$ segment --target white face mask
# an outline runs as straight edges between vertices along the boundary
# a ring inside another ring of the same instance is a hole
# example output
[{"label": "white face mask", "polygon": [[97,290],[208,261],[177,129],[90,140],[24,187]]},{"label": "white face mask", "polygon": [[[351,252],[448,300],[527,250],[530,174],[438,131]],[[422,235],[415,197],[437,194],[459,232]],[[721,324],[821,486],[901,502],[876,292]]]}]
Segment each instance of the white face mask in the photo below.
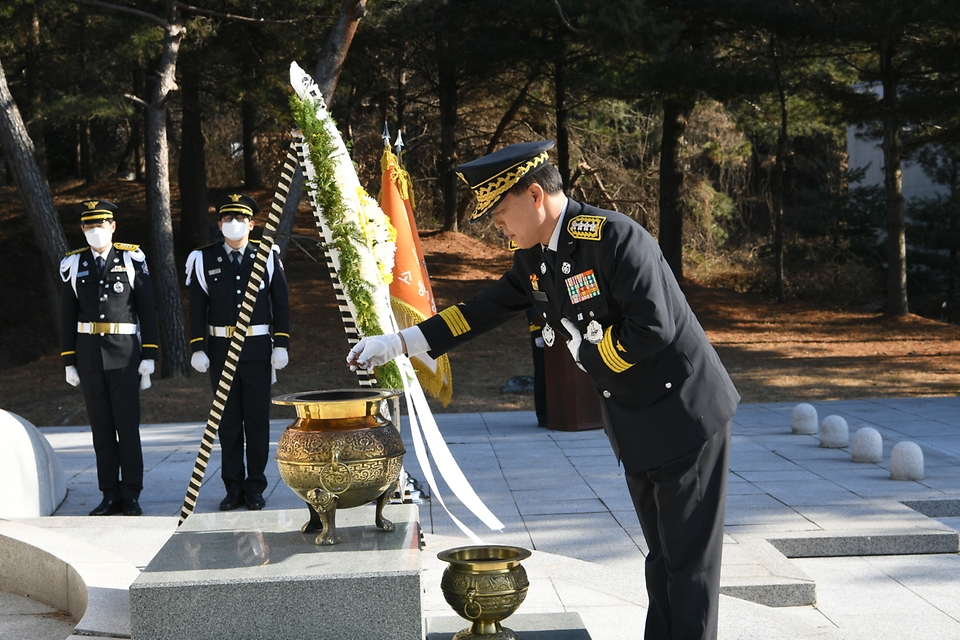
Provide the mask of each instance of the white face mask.
[{"label": "white face mask", "polygon": [[229,240],[236,241],[242,240],[247,234],[249,229],[247,223],[235,220],[233,220],[221,224],[221,230],[225,238]]},{"label": "white face mask", "polygon": [[109,227],[95,227],[85,231],[84,234],[88,243],[92,248],[97,249],[105,247],[111,243],[113,232]]}]

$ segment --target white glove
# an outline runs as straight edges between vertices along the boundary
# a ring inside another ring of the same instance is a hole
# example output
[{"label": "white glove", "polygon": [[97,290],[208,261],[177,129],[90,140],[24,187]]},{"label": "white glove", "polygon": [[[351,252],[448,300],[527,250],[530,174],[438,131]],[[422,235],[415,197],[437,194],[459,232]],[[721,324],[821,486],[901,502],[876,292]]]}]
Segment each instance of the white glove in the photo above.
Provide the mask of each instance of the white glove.
[{"label": "white glove", "polygon": [[275,347],[272,352],[271,359],[271,364],[273,368],[277,370],[282,369],[287,365],[289,361],[287,348],[281,347]]},{"label": "white glove", "polygon": [[192,354],[191,361],[191,367],[200,373],[204,373],[208,371],[210,362],[208,357],[204,351],[197,351]]},{"label": "white glove", "polygon": [[577,365],[581,370],[586,371],[579,361],[579,351],[582,340],[582,336],[579,330],[573,322],[566,318],[562,318],[561,323],[567,332],[571,334],[571,339],[566,342],[567,347]]},{"label": "white glove", "polygon": [[154,360],[150,359],[145,359],[140,362],[138,369],[138,373],[142,376],[149,376],[153,374],[155,370]]},{"label": "white glove", "polygon": [[365,337],[352,348],[346,359],[348,365],[354,371],[358,368],[371,369],[391,361],[403,353],[403,344],[399,334],[391,334]]},{"label": "white glove", "polygon": [[77,387],[80,383],[80,379],[78,371],[76,367],[71,365],[65,367],[65,376],[66,382],[72,386]]}]

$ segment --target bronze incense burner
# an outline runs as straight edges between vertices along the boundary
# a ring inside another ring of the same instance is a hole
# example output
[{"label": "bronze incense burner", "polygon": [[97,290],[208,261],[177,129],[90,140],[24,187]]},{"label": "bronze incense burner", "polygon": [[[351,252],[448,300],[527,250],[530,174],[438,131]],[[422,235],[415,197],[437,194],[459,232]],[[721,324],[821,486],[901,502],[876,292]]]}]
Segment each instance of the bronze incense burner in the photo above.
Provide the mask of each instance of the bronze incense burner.
[{"label": "bronze incense burner", "polygon": [[448,604],[462,617],[472,622],[472,626],[460,631],[454,636],[454,640],[518,640],[517,634],[510,629],[501,626],[500,622],[515,612],[525,598],[529,584],[526,572],[520,563],[531,556],[531,551],[519,547],[490,545],[479,545],[454,548],[438,553],[438,559],[449,563],[441,578],[441,589]]},{"label": "bronze incense burner", "polygon": [[389,499],[400,472],[405,451],[399,432],[399,390],[362,389],[303,392],[274,397],[273,404],[294,406],[298,417],[283,433],[278,443],[276,459],[282,479],[308,506],[311,519],[300,529],[305,533],[319,531],[314,543],[321,545],[332,545],[339,542],[335,521],[336,509],[362,506],[376,499],[375,525],[382,530],[393,531],[393,524],[382,516],[383,507]]}]

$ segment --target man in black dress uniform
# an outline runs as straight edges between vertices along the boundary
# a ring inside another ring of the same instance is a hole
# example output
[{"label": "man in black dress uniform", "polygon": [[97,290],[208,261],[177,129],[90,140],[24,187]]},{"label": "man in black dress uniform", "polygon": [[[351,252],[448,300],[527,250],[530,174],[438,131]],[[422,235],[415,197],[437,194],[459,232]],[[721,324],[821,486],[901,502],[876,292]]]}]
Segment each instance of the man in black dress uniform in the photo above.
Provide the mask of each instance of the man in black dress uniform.
[{"label": "man in black dress uniform", "polygon": [[86,200],[77,205],[81,228],[90,246],[67,254],[59,267],[63,283],[61,299],[62,311],[61,334],[62,358],[67,382],[74,386],[80,385],[91,424],[102,502],[89,513],[95,516],[119,513],[138,516],[143,513],[138,501],[143,486],[143,462],[139,430],[140,418],[140,379],[144,376],[144,389],[148,384],[158,352],[157,327],[153,287],[144,255],[137,245],[114,242],[116,204],[102,200]]},{"label": "man in black dress uniform", "polygon": [[[269,454],[269,416],[272,369],[281,369],[288,364],[289,330],[288,291],[282,264],[275,253],[271,253],[266,268],[221,418],[219,429],[222,457],[222,477],[227,494],[220,504],[220,510],[232,510],[244,504],[252,511],[265,507],[264,491],[267,487],[265,470]],[[190,297],[191,366],[199,372],[209,371],[212,388],[216,391],[260,242],[248,237],[254,227],[253,218],[259,209],[257,201],[245,194],[227,193],[215,203],[219,227],[225,240],[196,250],[189,255],[186,268]],[[246,447],[246,470],[243,462]]]},{"label": "man in black dress uniform", "polygon": [[623,470],[650,551],[644,567],[649,600],[645,639],[717,638],[719,586],[731,420],[739,400],[738,393],[687,302],[655,239],[637,223],[625,215],[570,200],[563,193],[559,172],[547,161],[551,140],[513,145],[458,168],[458,174],[474,190],[478,203],[472,222],[492,213],[494,223],[516,246],[513,268],[474,297],[397,334],[364,338],[349,352],[348,365],[370,368],[400,355],[426,351],[434,358],[519,314],[532,305],[543,319],[543,338],[548,345],[563,338],[577,364],[591,376],[599,392],[607,435]]}]

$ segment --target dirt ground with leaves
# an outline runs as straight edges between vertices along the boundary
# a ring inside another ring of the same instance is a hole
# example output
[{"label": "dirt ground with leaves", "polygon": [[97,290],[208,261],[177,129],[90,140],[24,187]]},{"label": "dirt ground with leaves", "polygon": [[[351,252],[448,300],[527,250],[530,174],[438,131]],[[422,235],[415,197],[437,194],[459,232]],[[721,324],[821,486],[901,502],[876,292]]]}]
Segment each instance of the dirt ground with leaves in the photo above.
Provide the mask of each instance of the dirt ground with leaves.
[{"label": "dirt ground with leaves", "polygon": [[[746,402],[792,402],[858,398],[957,395],[960,391],[960,327],[912,315],[894,320],[875,313],[797,302],[778,303],[774,300],[715,287],[694,277],[685,281],[683,289]],[[89,424],[80,391],[65,384],[56,338],[50,338],[56,324],[39,311],[45,308],[40,260],[14,189],[0,188],[0,251],[23,266],[0,281],[0,294],[6,303],[0,311],[0,372],[0,408],[22,416],[37,426]],[[290,365],[279,373],[273,395],[309,390],[356,387],[356,378],[343,363],[348,347],[320,247],[302,239],[300,247],[291,244],[285,260],[292,307]],[[450,354],[454,383],[453,400],[447,408],[433,401],[435,413],[533,410],[532,396],[501,392],[509,377],[533,374],[528,328],[522,316]],[[510,252],[461,233],[426,231],[421,234],[434,292],[440,308],[464,299],[510,267]],[[79,249],[82,238],[68,208],[84,196],[114,199],[121,206],[116,241],[142,243],[149,260],[151,255],[145,217],[142,189],[129,183],[106,182],[57,188],[56,199],[71,246]],[[208,376],[192,372],[185,377],[153,378],[153,387],[141,393],[143,423],[206,421],[213,396]],[[295,233],[317,237],[310,212],[302,204]],[[39,356],[17,365],[17,351],[45,344]],[[294,417],[290,407],[272,407],[274,418]],[[272,193],[255,193],[266,211]]]}]

